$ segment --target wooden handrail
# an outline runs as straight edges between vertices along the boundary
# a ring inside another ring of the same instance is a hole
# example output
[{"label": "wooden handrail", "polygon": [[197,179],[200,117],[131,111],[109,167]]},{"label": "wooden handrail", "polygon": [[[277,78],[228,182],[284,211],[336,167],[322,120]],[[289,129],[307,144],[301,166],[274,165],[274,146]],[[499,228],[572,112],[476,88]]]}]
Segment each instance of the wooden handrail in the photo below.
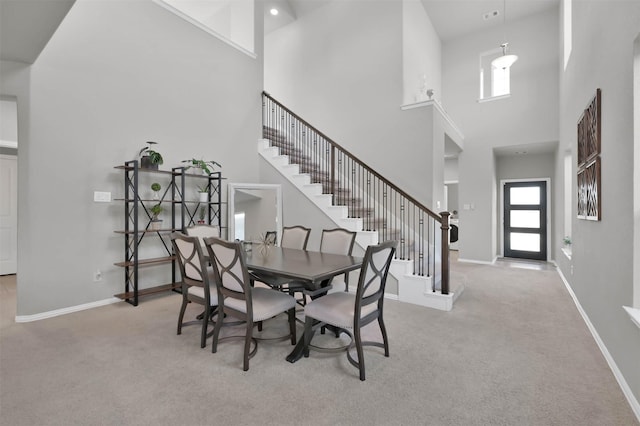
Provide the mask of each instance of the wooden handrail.
[{"label": "wooden handrail", "polygon": [[441,216],[434,212],[401,189],[384,177],[346,149],[331,139],[281,103],[265,91],[262,94],[277,104],[295,118],[323,138],[334,147],[342,151],[369,172],[399,193],[401,195],[428,213],[428,214],[435,219],[441,219]]},{"label": "wooden handrail", "polygon": [[[414,261],[414,275],[432,275],[434,291],[436,287],[438,253],[441,258],[439,267],[440,289],[442,294],[449,294],[449,212],[435,213],[380,174],[350,152],[327,136],[266,92],[263,92],[263,134],[298,163],[301,171],[311,174],[312,181],[321,183],[325,192],[330,192],[336,205],[347,205],[349,216],[362,218],[362,230],[378,231],[380,240],[393,239],[399,240],[398,258]],[[437,224],[440,228],[440,242],[437,237]]]}]

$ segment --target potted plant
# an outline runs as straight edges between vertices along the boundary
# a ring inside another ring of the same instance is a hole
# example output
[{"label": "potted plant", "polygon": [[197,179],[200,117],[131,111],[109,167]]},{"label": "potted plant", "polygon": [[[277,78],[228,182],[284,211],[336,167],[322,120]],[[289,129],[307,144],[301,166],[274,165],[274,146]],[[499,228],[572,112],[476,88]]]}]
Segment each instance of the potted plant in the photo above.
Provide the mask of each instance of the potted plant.
[{"label": "potted plant", "polygon": [[153,199],[155,200],[159,200],[160,198],[160,197],[159,193],[161,189],[161,185],[159,183],[155,182],[151,184],[151,188],[153,192]]},{"label": "potted plant", "polygon": [[143,168],[157,170],[159,165],[163,164],[163,158],[161,154],[157,151],[153,149],[153,145],[157,144],[157,142],[151,141],[147,141],[148,146],[144,147],[139,151],[140,161],[140,167]]},{"label": "potted plant", "polygon": [[192,167],[201,170],[203,174],[209,175],[213,172],[214,166],[221,167],[221,164],[215,161],[208,161],[200,160],[193,158],[189,160],[184,160],[181,162],[189,164],[189,165],[185,167],[185,171]]},{"label": "potted plant", "polygon": [[199,220],[196,222],[199,224],[205,224],[205,207],[203,206],[201,206],[199,210]]},{"label": "potted plant", "polygon": [[209,201],[208,199],[209,195],[208,190],[208,185],[205,185],[201,186],[197,186],[199,195],[199,201],[205,203]]},{"label": "potted plant", "polygon": [[570,236],[566,236],[563,238],[563,242],[565,246],[570,247],[572,243],[571,237]]},{"label": "potted plant", "polygon": [[164,210],[160,203],[157,203],[150,208],[150,212],[152,213],[151,228],[153,230],[159,230],[161,227],[162,223],[162,219],[158,219],[158,215]]}]

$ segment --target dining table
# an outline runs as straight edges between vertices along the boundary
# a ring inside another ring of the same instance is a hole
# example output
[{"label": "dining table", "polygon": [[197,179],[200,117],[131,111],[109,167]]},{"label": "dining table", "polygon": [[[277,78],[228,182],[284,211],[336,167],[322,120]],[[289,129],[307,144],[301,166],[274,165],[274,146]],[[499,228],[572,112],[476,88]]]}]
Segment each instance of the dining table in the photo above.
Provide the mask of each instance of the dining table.
[{"label": "dining table", "polygon": [[[360,269],[363,261],[362,257],[286,248],[275,246],[268,246],[253,244],[245,252],[245,264],[250,272],[258,276],[269,276],[284,280],[290,280],[303,283],[305,288],[313,297],[319,297],[326,293],[326,289],[333,277],[355,270]],[[291,364],[297,361],[303,356],[304,342],[304,333],[298,341],[294,349],[286,358]]]}]

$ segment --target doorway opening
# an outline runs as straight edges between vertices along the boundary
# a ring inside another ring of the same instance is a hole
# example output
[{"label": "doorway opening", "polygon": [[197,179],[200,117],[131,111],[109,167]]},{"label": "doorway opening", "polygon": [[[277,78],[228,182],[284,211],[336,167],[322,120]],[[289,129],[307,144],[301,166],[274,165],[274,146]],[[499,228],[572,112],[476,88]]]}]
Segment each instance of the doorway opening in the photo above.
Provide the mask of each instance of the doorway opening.
[{"label": "doorway opening", "polygon": [[547,180],[531,181],[504,182],[503,187],[503,244],[505,257],[547,261]]},{"label": "doorway opening", "polygon": [[0,154],[0,275],[9,275],[17,273],[17,224],[18,220],[17,205],[17,152],[18,142],[17,99],[3,96],[0,99]]}]

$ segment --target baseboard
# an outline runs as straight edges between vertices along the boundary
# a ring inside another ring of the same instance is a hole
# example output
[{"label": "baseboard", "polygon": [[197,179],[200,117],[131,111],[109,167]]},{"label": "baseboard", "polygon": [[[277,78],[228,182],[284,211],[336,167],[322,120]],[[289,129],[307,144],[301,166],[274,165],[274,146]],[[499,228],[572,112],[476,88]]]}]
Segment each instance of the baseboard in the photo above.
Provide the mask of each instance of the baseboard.
[{"label": "baseboard", "polygon": [[89,303],[59,309],[36,314],[30,315],[16,315],[15,320],[18,323],[22,323],[36,321],[85,310],[120,302],[123,300],[114,297],[111,298]]},{"label": "baseboard", "polygon": [[398,295],[394,294],[388,293],[385,292],[384,297],[386,299],[398,301],[399,300]]},{"label": "baseboard", "polygon": [[584,310],[568,282],[562,272],[560,268],[556,268],[566,288],[573,300],[577,308],[600,350],[605,358],[617,381],[638,420],[640,421],[640,404],[634,395],[610,353]]},{"label": "baseboard", "polygon": [[456,261],[460,262],[465,263],[482,264],[489,265],[494,265],[497,259],[497,255],[492,261],[483,261],[471,259],[469,259],[460,258]]}]

